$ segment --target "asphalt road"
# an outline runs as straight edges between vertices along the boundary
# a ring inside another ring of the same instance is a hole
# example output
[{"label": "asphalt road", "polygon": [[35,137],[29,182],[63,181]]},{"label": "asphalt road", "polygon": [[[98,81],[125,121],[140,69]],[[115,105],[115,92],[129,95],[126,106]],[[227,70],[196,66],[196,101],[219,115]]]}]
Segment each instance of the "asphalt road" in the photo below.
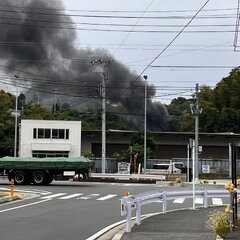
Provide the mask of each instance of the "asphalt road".
[{"label": "asphalt road", "polygon": [[[124,196],[124,192],[127,191],[134,195],[139,193],[152,191],[172,190],[176,188],[162,185],[140,184],[108,183],[91,183],[69,182],[55,182],[48,186],[16,186],[15,190],[38,194],[33,198],[8,204],[0,205],[0,225],[1,239],[8,239],[21,240],[25,239],[38,240],[49,239],[53,240],[58,239],[58,240],[75,239],[80,240],[89,239],[93,235],[104,228],[125,218],[120,215],[120,198]],[[178,209],[192,206],[192,200],[187,200],[178,204],[171,202],[168,203],[168,209]],[[155,203],[153,204],[144,206],[142,214],[161,211],[161,203]],[[0,189],[9,188],[9,185],[2,183]]]}]

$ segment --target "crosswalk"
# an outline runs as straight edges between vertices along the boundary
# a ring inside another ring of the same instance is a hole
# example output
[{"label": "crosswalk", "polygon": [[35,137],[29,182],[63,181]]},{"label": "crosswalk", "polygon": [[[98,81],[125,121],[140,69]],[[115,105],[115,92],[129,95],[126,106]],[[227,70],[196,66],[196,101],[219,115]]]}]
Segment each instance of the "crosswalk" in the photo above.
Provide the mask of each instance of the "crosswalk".
[{"label": "crosswalk", "polygon": [[[224,205],[222,198],[211,198],[212,205]],[[185,200],[185,198],[177,198],[173,200],[173,203],[178,204],[183,204]],[[204,202],[203,198],[198,197],[196,198],[195,199],[195,204],[203,205],[204,203]]]},{"label": "crosswalk", "polygon": [[98,201],[103,201],[108,200],[112,198],[117,197],[117,194],[109,194],[102,196],[99,195],[101,194],[95,193],[91,194],[77,193],[70,194],[66,193],[54,193],[56,194],[45,195],[40,197],[40,199],[52,199],[67,200],[71,199],[84,200],[94,199]]},{"label": "crosswalk", "polygon": [[[74,193],[68,194],[70,193],[66,193],[60,192],[62,193],[56,193],[45,195],[45,194],[40,196],[40,199],[46,199],[53,200],[51,199],[66,200],[74,199],[79,200],[87,200],[106,201],[114,198],[118,198],[120,200],[122,196],[120,196],[116,194],[112,194],[102,195],[98,193],[84,194],[86,193]],[[221,198],[211,198],[211,204],[214,205],[223,205],[223,199]],[[182,197],[180,197],[173,200],[171,200],[173,204],[183,204],[186,200],[186,198]],[[199,197],[196,197],[195,200],[195,204],[203,205],[205,203],[204,202],[203,198]]]}]

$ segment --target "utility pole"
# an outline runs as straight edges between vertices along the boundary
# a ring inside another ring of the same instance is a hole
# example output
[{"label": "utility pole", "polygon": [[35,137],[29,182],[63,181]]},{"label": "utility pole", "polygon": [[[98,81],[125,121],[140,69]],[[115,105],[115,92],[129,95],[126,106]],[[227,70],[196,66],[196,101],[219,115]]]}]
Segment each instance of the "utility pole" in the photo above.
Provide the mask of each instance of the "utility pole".
[{"label": "utility pole", "polygon": [[108,79],[108,73],[106,69],[107,67],[111,62],[110,60],[104,61],[106,60],[100,59],[99,60],[93,61],[91,61],[91,64],[101,66],[100,74],[101,72],[103,76],[102,81],[102,83],[100,87],[100,94],[102,98],[102,173],[105,174],[106,164],[106,83]]},{"label": "utility pole", "polygon": [[143,76],[145,80],[145,86],[144,103],[144,172],[146,175],[146,170],[147,154],[147,143],[146,138],[147,138],[146,134],[147,130],[147,76],[145,75]]},{"label": "utility pole", "polygon": [[191,104],[190,106],[192,114],[195,116],[195,160],[196,164],[195,173],[195,179],[192,180],[194,181],[198,181],[199,171],[198,167],[199,151],[199,116],[202,110],[199,105],[199,86],[200,85],[196,84],[195,91],[195,100],[194,104]]},{"label": "utility pole", "polygon": [[14,157],[17,157],[17,128],[18,118],[17,120],[18,116],[18,80],[19,76],[18,75],[14,75],[16,79],[16,89],[15,104],[15,130],[14,145]]},{"label": "utility pole", "polygon": [[58,113],[57,112],[57,108],[56,110],[57,104],[57,94],[56,96],[57,92],[58,89],[53,89],[54,91],[55,96],[54,100],[55,98],[54,109],[54,114]]}]

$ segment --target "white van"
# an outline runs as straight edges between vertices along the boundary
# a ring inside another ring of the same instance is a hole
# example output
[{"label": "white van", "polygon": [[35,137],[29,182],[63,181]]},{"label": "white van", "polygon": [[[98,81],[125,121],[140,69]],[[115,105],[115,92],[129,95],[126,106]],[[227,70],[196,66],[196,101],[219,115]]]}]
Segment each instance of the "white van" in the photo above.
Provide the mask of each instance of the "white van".
[{"label": "white van", "polygon": [[153,168],[152,169],[148,169],[149,173],[151,174],[168,173],[166,174],[177,173],[182,173],[182,168],[184,168],[184,164],[181,162],[171,162],[169,163],[160,163],[162,164],[156,163],[158,164],[153,164]]}]

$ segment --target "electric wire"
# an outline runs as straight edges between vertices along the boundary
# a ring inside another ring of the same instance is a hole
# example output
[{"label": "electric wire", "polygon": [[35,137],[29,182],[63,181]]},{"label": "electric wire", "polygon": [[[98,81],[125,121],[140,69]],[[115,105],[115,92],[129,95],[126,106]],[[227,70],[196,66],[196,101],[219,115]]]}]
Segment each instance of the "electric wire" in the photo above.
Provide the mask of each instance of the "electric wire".
[{"label": "electric wire", "polygon": [[119,95],[123,95],[129,88],[131,86],[138,80],[141,75],[142,77],[142,75],[151,65],[152,64],[169,48],[172,44],[181,34],[187,27],[187,26],[191,24],[191,23],[195,18],[207,4],[210,0],[207,0],[203,5],[191,19],[178,33],[167,45],[151,62],[144,68],[134,81],[130,82],[132,83]]}]

